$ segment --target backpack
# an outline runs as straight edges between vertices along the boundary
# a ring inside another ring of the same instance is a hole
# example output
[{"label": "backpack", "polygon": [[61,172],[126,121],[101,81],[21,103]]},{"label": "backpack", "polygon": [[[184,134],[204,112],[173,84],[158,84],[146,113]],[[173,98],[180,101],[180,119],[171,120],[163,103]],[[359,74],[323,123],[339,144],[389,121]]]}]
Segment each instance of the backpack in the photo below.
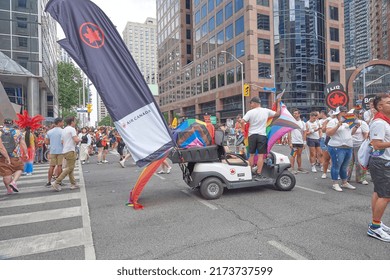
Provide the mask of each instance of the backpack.
[{"label": "backpack", "polygon": [[358,156],[358,161],[362,168],[366,170],[368,167],[369,160],[372,154],[373,150],[373,148],[370,143],[371,142],[370,139],[365,139],[361,145],[358,151],[357,158]]},{"label": "backpack", "polygon": [[2,132],[1,137],[1,139],[6,150],[8,154],[8,155],[12,155],[16,147],[16,143],[14,137],[14,131],[9,131],[11,132]]}]

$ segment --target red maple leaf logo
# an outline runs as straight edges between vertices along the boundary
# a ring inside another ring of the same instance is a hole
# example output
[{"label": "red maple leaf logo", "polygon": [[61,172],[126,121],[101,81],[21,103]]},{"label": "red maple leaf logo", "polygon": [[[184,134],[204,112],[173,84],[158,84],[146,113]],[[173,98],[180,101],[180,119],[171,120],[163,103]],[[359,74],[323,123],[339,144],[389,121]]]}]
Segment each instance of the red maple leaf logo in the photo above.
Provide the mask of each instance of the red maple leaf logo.
[{"label": "red maple leaf logo", "polygon": [[96,42],[97,41],[101,41],[99,30],[92,30],[92,28],[88,27],[86,28],[87,32],[82,35],[87,38],[90,44],[92,44]]},{"label": "red maple leaf logo", "polygon": [[345,103],[344,102],[344,96],[336,94],[335,93],[334,97],[333,97],[330,99],[333,105],[337,105]]}]

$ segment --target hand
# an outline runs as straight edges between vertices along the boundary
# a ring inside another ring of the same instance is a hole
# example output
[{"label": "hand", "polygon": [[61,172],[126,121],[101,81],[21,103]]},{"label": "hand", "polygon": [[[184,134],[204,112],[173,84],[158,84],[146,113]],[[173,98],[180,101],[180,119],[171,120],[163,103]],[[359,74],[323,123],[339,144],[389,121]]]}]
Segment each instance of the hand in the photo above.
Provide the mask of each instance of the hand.
[{"label": "hand", "polygon": [[28,160],[29,158],[28,154],[26,152],[24,155],[25,160]]},{"label": "hand", "polygon": [[6,163],[10,165],[11,163],[11,161],[9,157],[6,159]]}]

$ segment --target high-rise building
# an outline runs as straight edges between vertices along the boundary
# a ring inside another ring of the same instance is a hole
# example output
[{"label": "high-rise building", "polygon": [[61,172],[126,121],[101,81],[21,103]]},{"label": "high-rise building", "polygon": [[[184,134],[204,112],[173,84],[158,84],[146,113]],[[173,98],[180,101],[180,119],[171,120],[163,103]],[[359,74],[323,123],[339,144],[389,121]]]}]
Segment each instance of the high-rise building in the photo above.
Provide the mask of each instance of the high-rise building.
[{"label": "high-rise building", "polygon": [[345,27],[345,39],[346,61],[346,68],[356,67],[367,62],[371,59],[370,32],[370,26],[369,1],[365,0],[345,0],[344,3]]},{"label": "high-rise building", "polygon": [[390,46],[389,48],[390,40],[390,2],[387,0],[371,0],[369,6],[370,4],[370,11],[369,15],[370,19],[371,42],[372,58],[375,59],[383,59],[390,60]]},{"label": "high-rise building", "polygon": [[[22,108],[27,109],[30,115],[41,114],[46,117],[53,117],[58,115],[58,100],[57,95],[58,91],[57,72],[56,24],[54,20],[49,15],[44,12],[48,0],[25,0],[23,1],[0,1],[0,51],[5,55],[3,59],[9,59],[15,61],[21,68],[25,74],[15,73],[6,68],[0,70],[0,78],[11,102],[20,105]],[[0,63],[4,66],[8,63]]]},{"label": "high-rise building", "polygon": [[156,40],[157,36],[157,28],[156,19],[152,18],[147,18],[145,23],[128,22],[123,32],[123,39],[130,52],[134,59],[137,65],[145,79],[148,84],[157,84],[157,44]]},{"label": "high-rise building", "polygon": [[[342,2],[335,0],[320,1],[312,0],[233,0],[229,1],[211,0],[177,1],[157,0],[158,46],[160,109],[171,119],[176,116],[189,117],[199,117],[206,113],[217,116],[222,122],[243,112],[243,104],[248,110],[250,97],[257,96],[261,98],[263,107],[269,107],[276,96],[268,89],[276,87],[279,92],[285,89],[284,101],[290,108],[295,107],[306,113],[313,109],[324,108],[324,89],[326,84],[332,81],[339,81],[345,84],[344,63],[345,51],[343,47],[344,41],[344,14]],[[242,100],[243,82],[250,85],[250,96]]]}]

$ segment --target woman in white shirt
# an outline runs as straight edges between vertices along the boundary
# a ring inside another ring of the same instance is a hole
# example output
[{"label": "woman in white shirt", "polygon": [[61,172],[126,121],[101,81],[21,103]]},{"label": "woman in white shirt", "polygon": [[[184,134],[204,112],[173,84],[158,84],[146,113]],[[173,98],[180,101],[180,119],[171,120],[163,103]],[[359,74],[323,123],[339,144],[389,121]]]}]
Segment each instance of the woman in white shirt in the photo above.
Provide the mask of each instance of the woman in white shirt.
[{"label": "woman in white shirt", "polygon": [[[344,122],[345,118],[344,118],[347,112],[347,108],[343,106],[338,106],[333,115],[336,117],[328,122],[330,123],[327,124],[326,133],[330,138],[328,145],[328,151],[331,157],[332,162],[331,175],[333,182],[332,188],[337,191],[341,192],[342,190],[341,187],[350,189],[357,189],[347,182],[348,176],[347,172],[349,163],[352,157],[352,150],[353,144],[350,125]],[[338,184],[338,180],[339,176],[342,181],[341,186]]]},{"label": "woman in white shirt", "polygon": [[363,142],[368,136],[369,132],[369,128],[366,122],[362,120],[363,115],[363,111],[355,110],[354,113],[356,120],[356,125],[352,128],[353,150],[352,158],[349,165],[348,172],[348,181],[352,180],[351,179],[354,166],[355,166],[355,170],[356,182],[364,185],[368,185],[368,182],[366,180],[366,170],[363,169],[359,163],[357,154],[360,147]]},{"label": "woman in white shirt", "polygon": [[78,136],[81,141],[80,144],[80,153],[79,157],[81,161],[82,164],[85,164],[89,157],[89,152],[88,154],[89,147],[91,144],[91,138],[85,127],[83,127],[81,132]]}]

